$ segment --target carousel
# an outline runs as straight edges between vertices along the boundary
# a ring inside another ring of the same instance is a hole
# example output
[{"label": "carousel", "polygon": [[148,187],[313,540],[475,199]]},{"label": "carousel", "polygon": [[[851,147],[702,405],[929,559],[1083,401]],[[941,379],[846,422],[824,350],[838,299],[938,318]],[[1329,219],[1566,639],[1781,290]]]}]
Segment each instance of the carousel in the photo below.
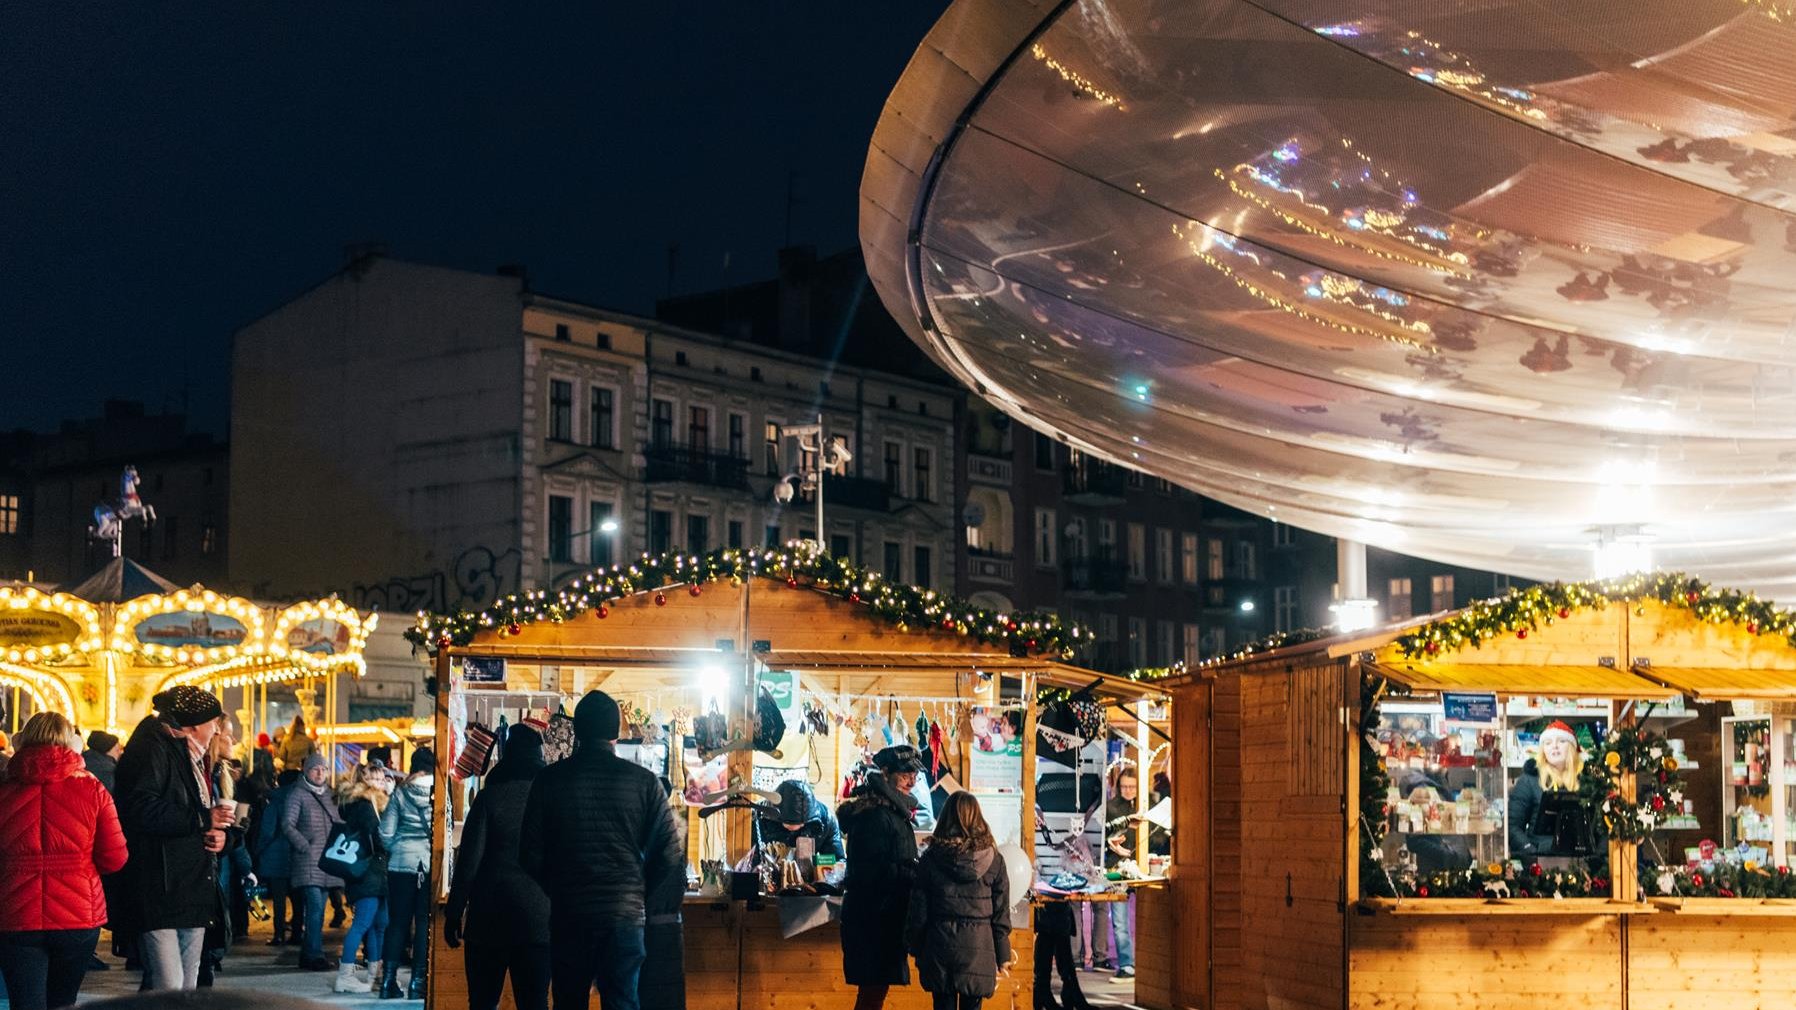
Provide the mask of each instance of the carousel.
[{"label": "carousel", "polygon": [[183,589],[128,559],[116,557],[89,579],[65,593],[27,584],[0,585],[0,687],[5,690],[10,724],[20,724],[33,712],[55,710],[81,725],[123,735],[148,712],[151,697],[167,687],[190,684],[214,691],[223,702],[239,701],[235,715],[247,740],[269,729],[269,686],[290,684],[308,721],[324,739],[333,739],[338,681],[365,675],[364,648],[378,615],[361,613],[333,597],[279,605],[261,603],[195,585]]}]

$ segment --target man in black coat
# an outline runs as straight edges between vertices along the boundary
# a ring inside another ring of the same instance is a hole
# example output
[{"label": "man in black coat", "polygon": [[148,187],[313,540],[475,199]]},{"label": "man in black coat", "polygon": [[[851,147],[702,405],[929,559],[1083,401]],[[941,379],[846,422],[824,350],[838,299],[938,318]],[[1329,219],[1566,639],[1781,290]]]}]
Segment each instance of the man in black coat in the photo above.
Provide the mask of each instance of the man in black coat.
[{"label": "man in black coat", "polygon": [[445,941],[453,950],[465,939],[470,1010],[495,1010],[499,1005],[508,971],[517,1010],[547,1010],[550,981],[550,901],[540,885],[523,871],[519,858],[520,830],[533,783],[544,767],[541,735],[521,724],[509,729],[497,767],[487,775],[464,823],[443,927]]},{"label": "man in black coat", "polygon": [[533,784],[526,804],[519,846],[519,863],[550,897],[550,941],[555,1010],[584,1010],[596,984],[604,1010],[639,1010],[639,981],[645,954],[645,894],[648,880],[658,880],[683,862],[665,791],[653,773],[615,754],[622,718],[617,702],[601,691],[592,691],[577,704],[575,718],[576,753],[540,772]]},{"label": "man in black coat", "polygon": [[911,792],[922,766],[913,747],[903,745],[884,748],[873,757],[878,770],[867,773],[863,784],[838,808],[837,816],[847,841],[847,866],[840,926],[845,982],[858,988],[855,1010],[875,1010],[882,1006],[889,986],[910,984],[910,973],[904,934],[910,890],[918,854],[914,831],[914,816],[919,804]]},{"label": "man in black coat", "polygon": [[154,713],[138,724],[118,764],[116,788],[120,819],[131,852],[119,888],[123,906],[113,916],[138,933],[147,989],[194,989],[197,985],[206,928],[221,925],[223,911],[218,883],[218,855],[237,842],[233,803],[217,801],[204,765],[204,755],[223,713],[216,697],[200,688],[180,685],[153,696]]}]

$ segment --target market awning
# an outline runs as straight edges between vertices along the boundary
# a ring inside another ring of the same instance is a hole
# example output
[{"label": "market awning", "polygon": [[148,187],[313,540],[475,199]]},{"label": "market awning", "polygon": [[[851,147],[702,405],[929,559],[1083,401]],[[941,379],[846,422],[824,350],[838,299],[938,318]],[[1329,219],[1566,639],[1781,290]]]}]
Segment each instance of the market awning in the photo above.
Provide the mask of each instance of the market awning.
[{"label": "market awning", "polygon": [[1533,695],[1557,697],[1660,698],[1672,693],[1666,686],[1626,670],[1594,665],[1523,665],[1438,662],[1434,663],[1367,663],[1368,670],[1401,683],[1416,691],[1477,691],[1516,695]]},{"label": "market awning", "polygon": [[1773,669],[1637,667],[1634,671],[1637,675],[1699,700],[1764,699],[1796,699],[1796,670]]}]

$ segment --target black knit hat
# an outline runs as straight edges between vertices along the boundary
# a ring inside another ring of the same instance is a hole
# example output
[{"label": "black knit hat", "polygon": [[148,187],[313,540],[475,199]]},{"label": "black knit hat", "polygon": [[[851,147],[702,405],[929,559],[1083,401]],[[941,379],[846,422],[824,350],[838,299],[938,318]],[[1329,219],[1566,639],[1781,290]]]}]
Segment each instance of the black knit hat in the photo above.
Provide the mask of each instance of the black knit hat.
[{"label": "black knit hat", "polygon": [[90,733],[87,739],[87,748],[92,751],[103,754],[108,753],[118,745],[119,737],[101,730],[95,730]]},{"label": "black knit hat", "polygon": [[152,704],[157,713],[166,721],[177,728],[189,728],[199,726],[219,718],[224,714],[218,698],[209,692],[191,685],[181,685],[160,692],[153,696]]},{"label": "black knit hat", "polygon": [[873,756],[873,761],[876,767],[889,774],[911,771],[921,772],[923,767],[915,747],[908,745],[894,745],[882,749]]},{"label": "black knit hat", "polygon": [[619,739],[621,724],[621,711],[616,701],[603,691],[594,690],[587,693],[576,706],[574,718],[576,740],[583,742],[609,742]]}]

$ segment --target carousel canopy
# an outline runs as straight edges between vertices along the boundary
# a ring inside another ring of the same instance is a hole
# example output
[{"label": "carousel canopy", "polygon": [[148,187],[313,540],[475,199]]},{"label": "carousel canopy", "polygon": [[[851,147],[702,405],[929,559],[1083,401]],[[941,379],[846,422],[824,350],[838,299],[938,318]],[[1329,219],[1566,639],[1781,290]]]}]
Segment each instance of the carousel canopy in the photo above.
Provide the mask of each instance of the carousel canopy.
[{"label": "carousel canopy", "polygon": [[134,561],[120,557],[113,559],[83,582],[69,591],[69,595],[94,603],[122,603],[142,596],[177,592],[178,586]]},{"label": "carousel canopy", "polygon": [[1001,408],[1078,446],[1267,517],[1421,556],[1540,579],[1589,577],[1597,552],[1686,568],[1774,595],[1796,590],[1796,285],[1796,21],[1788,4],[1731,0],[1584,0],[1548,7],[1516,0],[1195,0],[1105,0],[1043,5],[1022,0],[958,0],[918,50],[878,123],[862,182],[862,246],[884,303],[939,362]]}]

